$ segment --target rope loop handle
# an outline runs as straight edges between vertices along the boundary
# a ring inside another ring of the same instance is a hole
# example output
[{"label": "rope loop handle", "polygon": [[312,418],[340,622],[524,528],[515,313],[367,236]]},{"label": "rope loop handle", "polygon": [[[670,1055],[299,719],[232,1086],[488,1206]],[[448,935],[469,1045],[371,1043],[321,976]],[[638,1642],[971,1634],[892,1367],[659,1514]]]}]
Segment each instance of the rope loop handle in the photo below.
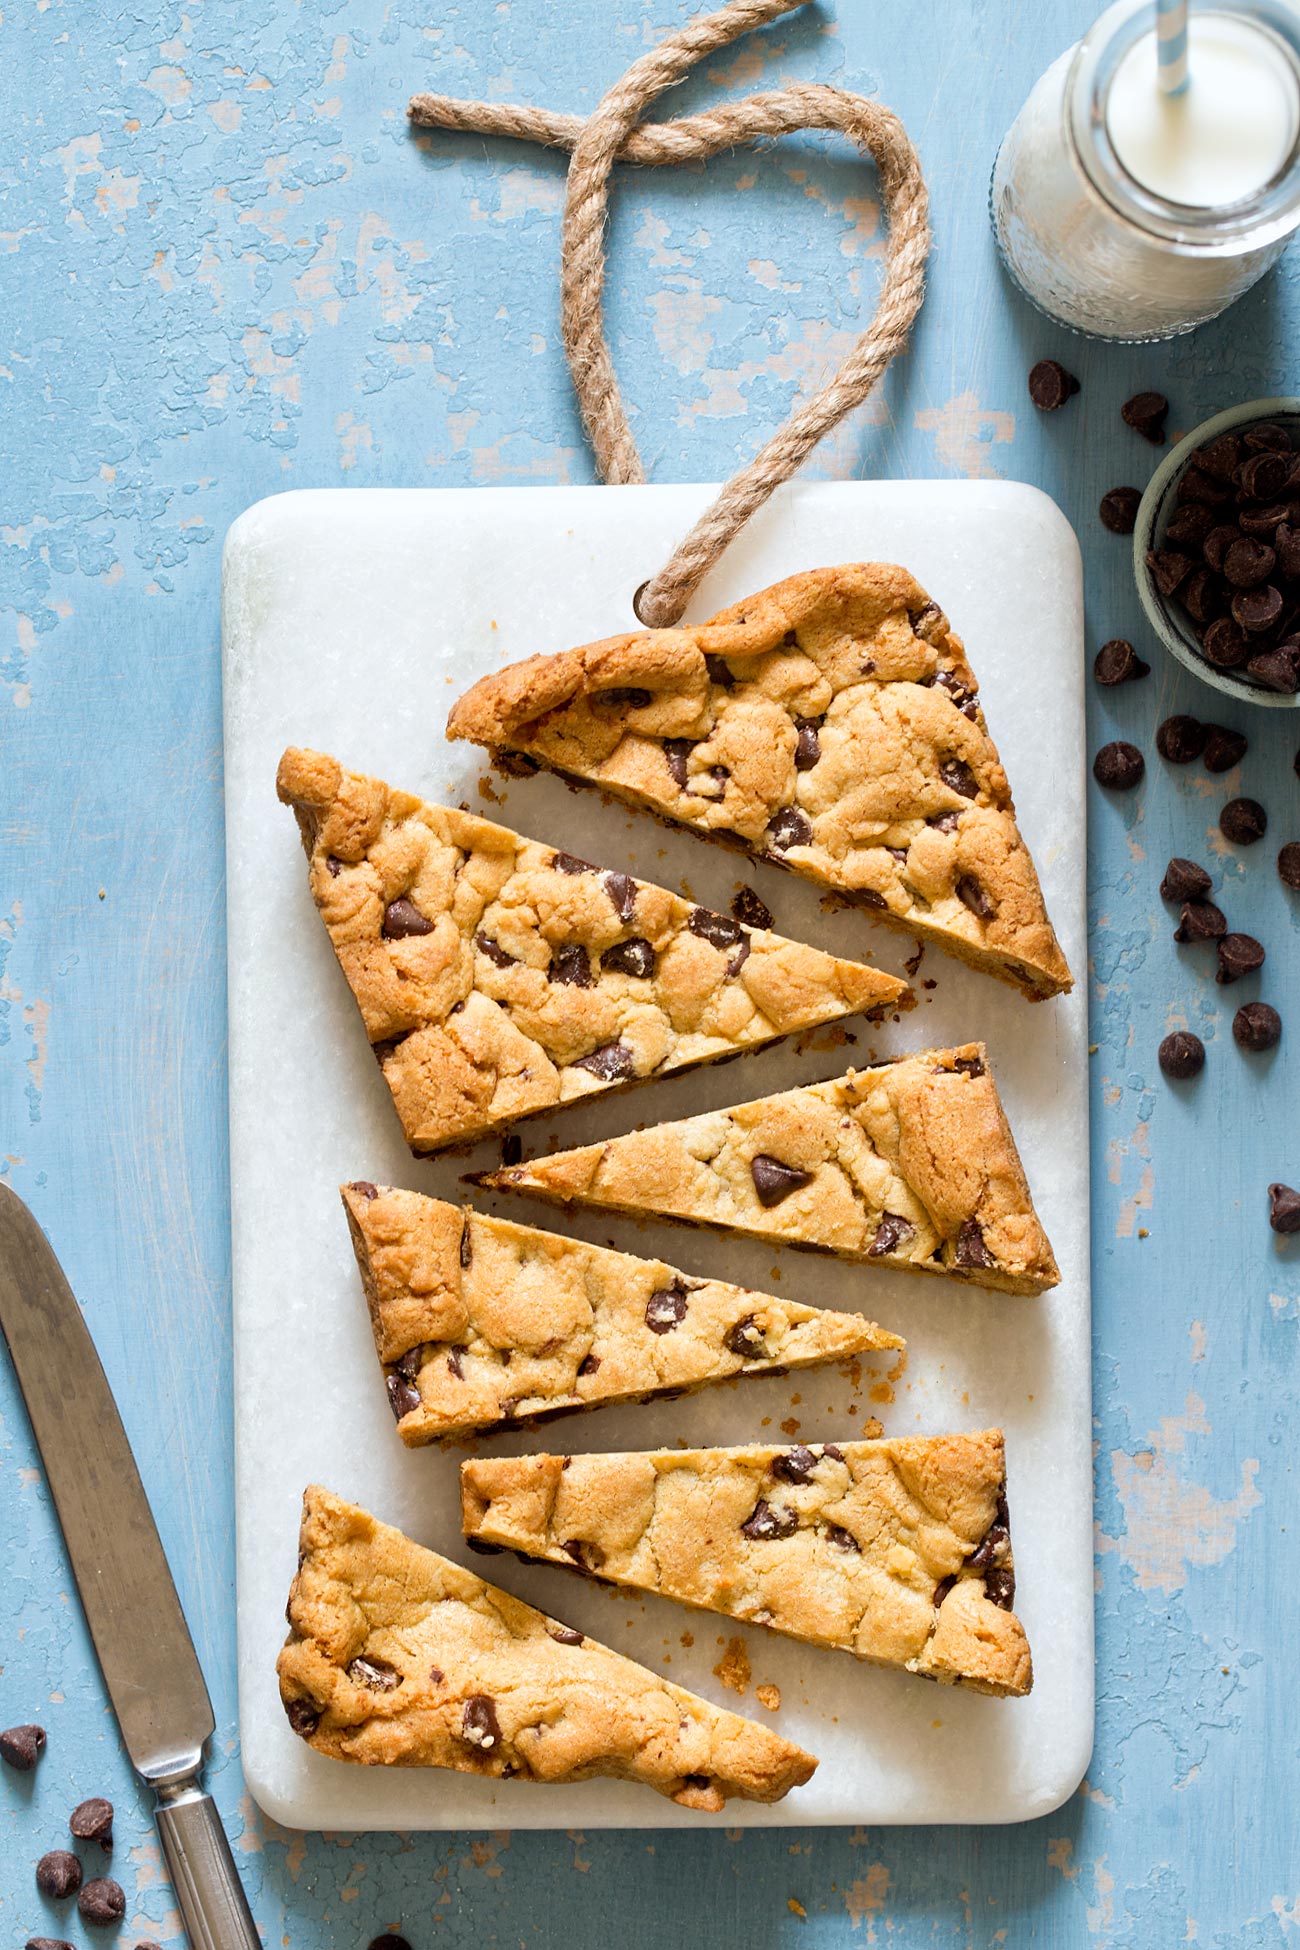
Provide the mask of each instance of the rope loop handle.
[{"label": "rope loop handle", "polygon": [[639,484],[646,479],[613,367],[602,316],[609,177],[616,160],[650,167],[701,160],[728,149],[804,129],[839,130],[877,164],[889,226],[884,274],[876,312],[838,370],[813,396],[796,405],[788,420],[725,486],[657,573],[635,593],[634,612],[647,627],[671,627],[679,621],[697,585],[750,517],[796,471],[819,440],[868,396],[904,345],[923,297],[925,264],[929,248],[928,197],[918,159],[902,123],[889,109],[856,94],[819,84],[795,84],[664,123],[640,123],[647,107],[709,53],[807,3],[803,0],[732,0],[718,12],[695,19],[634,62],[587,119],[540,109],[416,94],[407,113],[419,126],[513,137],[571,151],[562,229],[561,281],[563,338],[569,369],[601,476],[609,485]]}]

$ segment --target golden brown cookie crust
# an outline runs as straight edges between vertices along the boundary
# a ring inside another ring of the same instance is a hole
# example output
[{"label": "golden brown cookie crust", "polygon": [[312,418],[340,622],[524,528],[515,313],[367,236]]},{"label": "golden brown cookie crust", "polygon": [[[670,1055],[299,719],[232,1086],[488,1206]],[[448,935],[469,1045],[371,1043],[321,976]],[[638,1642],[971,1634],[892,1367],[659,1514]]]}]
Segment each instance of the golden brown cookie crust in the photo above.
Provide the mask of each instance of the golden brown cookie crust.
[{"label": "golden brown cookie crust", "polygon": [[428,1153],[601,1090],[687,1069],[827,1021],[901,1006],[909,999],[905,983],[765,930],[748,929],[646,882],[596,867],[473,815],[425,803],[319,753],[291,748],[281,758],[276,788],[296,814],[310,865],[310,888],[358,1007],[413,1151]]},{"label": "golden brown cookie crust", "polygon": [[923,1052],[838,1078],[474,1177],[477,1184],[550,1200],[657,1216],[822,1250],[872,1265],[945,1274],[996,1290],[1034,1294],[1059,1283],[1059,1272],[1038,1214],[981,1044]]},{"label": "golden brown cookie crust", "polygon": [[730,1377],[769,1375],[904,1345],[899,1338],[858,1315],[824,1310],[682,1272],[675,1267],[484,1215],[409,1191],[358,1182],[341,1188],[391,1405],[402,1440],[411,1447],[581,1409],[687,1392]]},{"label": "golden brown cookie crust", "polygon": [[912,575],[897,565],[863,562],[794,575],[690,628],[635,632],[520,663],[477,682],[451,710],[447,734],[608,790],[668,820],[804,874],[905,932],[915,933],[1039,1000],[1071,989],[1071,974],[1048,918],[1033,862],[1020,834],[1007,779],[978,702],[977,680],[947,619]]},{"label": "golden brown cookie crust", "polygon": [[811,1777],[817,1760],[769,1730],[713,1705],[548,1617],[315,1485],[305,1492],[298,1569],[288,1601],[290,1633],[277,1664],[281,1697],[292,1726],[318,1753],[366,1765],[443,1767],[492,1777],[563,1783],[604,1776],[641,1782],[683,1806],[716,1813],[731,1796],[773,1803]]},{"label": "golden brown cookie crust", "polygon": [[544,1455],[475,1459],[461,1465],[462,1515],[466,1536],[777,1631],[866,1660],[988,1693],[1022,1696],[1032,1687],[1031,1655],[1023,1629],[1012,1609],[1015,1587],[1000,1430],[965,1435],[806,1445],[562,1456]]}]

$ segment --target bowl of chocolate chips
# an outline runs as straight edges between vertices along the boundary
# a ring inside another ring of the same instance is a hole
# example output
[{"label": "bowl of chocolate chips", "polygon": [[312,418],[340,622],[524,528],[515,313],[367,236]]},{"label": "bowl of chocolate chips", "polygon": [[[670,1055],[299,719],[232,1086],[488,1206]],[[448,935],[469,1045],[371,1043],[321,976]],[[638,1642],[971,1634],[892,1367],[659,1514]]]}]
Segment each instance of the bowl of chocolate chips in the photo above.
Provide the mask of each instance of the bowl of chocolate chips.
[{"label": "bowl of chocolate chips", "polygon": [[1205,422],[1174,447],[1151,480],[1140,502],[1134,530],[1134,563],[1140,597],[1152,626],[1178,660],[1216,689],[1255,704],[1293,709],[1300,705],[1300,398],[1275,398],[1232,408]]}]

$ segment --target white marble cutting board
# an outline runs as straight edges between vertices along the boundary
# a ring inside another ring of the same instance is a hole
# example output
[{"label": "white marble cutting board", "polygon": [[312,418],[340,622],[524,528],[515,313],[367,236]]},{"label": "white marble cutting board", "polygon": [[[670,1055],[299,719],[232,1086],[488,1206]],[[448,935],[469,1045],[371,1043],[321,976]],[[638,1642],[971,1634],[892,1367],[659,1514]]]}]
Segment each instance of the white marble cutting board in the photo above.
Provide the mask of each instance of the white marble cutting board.
[{"label": "white marble cutting board", "polygon": [[[498,1159],[495,1142],[451,1161],[412,1161],[310,896],[294,820],[275,800],[276,761],[286,743],[310,744],[428,797],[462,802],[534,836],[725,908],[742,878],[759,888],[782,931],[897,969],[914,944],[851,912],[823,913],[812,887],[548,779],[497,783],[482,798],[483,754],[443,738],[447,708],[471,680],[512,660],[634,627],[629,598],[714,491],[699,487],[294,492],[259,502],[232,526],[224,555],[224,638],[239,1647],[243,1768],[257,1802],[282,1824],[308,1829],[567,1828],[1008,1821],[1047,1814],[1076,1789],[1091,1751],[1093,1707],[1083,653],[1080,561],[1074,535],[1053,503],[1023,485],[949,482],[809,483],[780,492],[699,591],[694,617],[802,568],[855,559],[901,560],[915,572],[965,637],[1054,920],[1079,985],[1070,997],[1035,1005],[929,948],[918,972],[918,1010],[836,1049],[825,1034],[723,1067],[605,1097],[520,1127],[527,1155],[839,1073],[856,1057],[984,1037],[1064,1281],[1043,1299],[1014,1298],[661,1226],[579,1215],[573,1232],[817,1303],[858,1308],[909,1338],[904,1371],[867,1362],[857,1388],[842,1369],[717,1387],[677,1402],[607,1410],[477,1445],[484,1452],[851,1439],[874,1413],[892,1434],[1003,1426],[1021,1613],[1033,1647],[1036,1687],[1024,1702],[964,1695],[659,1600],[612,1593],[558,1569],[495,1558],[485,1568],[510,1590],[706,1696],[771,1724],[821,1757],[813,1782],[774,1808],[734,1801],[716,1818],[683,1811],[646,1789],[607,1781],[549,1788],[439,1772],[361,1769],[316,1756],[288,1730],[274,1682],[303,1485],[316,1479],[462,1562],[455,1451],[406,1452],[395,1436],[335,1187],[357,1176],[459,1198],[459,1173]],[[754,1680],[742,1701],[713,1674],[729,1637],[744,1640]],[[557,1224],[549,1209],[502,1197],[493,1208],[528,1223]],[[779,1685],[781,1709],[767,1714],[753,1689]]]}]

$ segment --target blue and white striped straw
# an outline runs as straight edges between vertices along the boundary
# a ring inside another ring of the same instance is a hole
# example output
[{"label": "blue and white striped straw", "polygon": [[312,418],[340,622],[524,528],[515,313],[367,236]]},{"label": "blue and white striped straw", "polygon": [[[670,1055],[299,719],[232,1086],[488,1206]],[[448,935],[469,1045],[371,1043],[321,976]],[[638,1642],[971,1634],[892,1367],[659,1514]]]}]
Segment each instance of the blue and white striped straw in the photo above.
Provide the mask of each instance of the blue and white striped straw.
[{"label": "blue and white striped straw", "polygon": [[1161,92],[1171,96],[1183,92],[1189,84],[1187,31],[1188,0],[1156,0],[1157,21],[1158,79]]}]

